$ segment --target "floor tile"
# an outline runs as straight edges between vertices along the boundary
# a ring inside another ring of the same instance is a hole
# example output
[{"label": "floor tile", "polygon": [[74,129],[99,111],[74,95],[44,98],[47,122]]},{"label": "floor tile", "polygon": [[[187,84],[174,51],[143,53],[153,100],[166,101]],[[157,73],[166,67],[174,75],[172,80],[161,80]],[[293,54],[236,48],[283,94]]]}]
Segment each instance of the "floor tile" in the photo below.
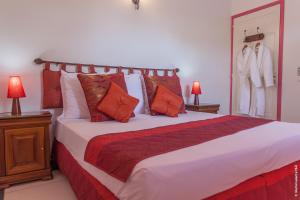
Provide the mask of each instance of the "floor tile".
[{"label": "floor tile", "polygon": [[67,181],[67,179],[58,171],[54,171],[53,174],[53,179],[51,180],[45,181],[39,180],[41,181],[35,181],[27,183],[15,185],[5,190],[5,193],[8,193],[17,191],[22,190],[33,187],[39,186],[41,185],[53,183],[59,181]]},{"label": "floor tile", "polygon": [[39,181],[13,186],[5,190],[4,199],[5,200],[42,200],[40,199],[47,200],[76,200],[76,197],[72,189],[67,180],[60,172],[57,171],[52,174],[54,174],[54,178],[53,180],[45,181]]}]

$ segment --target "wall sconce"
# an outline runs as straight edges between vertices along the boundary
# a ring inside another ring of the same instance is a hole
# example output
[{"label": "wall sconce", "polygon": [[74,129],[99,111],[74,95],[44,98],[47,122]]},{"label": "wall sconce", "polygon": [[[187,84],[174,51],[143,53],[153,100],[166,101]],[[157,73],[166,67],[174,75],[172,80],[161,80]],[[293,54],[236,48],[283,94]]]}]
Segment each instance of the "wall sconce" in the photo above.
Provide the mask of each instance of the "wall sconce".
[{"label": "wall sconce", "polygon": [[138,4],[140,4],[140,0],[132,0],[132,1],[135,6],[136,10],[139,10],[140,5]]}]

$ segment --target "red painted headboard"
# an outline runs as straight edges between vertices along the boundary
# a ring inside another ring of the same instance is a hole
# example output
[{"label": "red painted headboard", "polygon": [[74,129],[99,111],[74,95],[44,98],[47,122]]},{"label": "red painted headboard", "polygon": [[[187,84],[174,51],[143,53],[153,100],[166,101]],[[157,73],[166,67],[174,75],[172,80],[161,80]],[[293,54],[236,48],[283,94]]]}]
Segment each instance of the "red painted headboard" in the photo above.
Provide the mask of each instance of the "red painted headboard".
[{"label": "red painted headboard", "polygon": [[[66,68],[68,66],[75,66],[75,73],[83,73],[83,67],[86,67],[88,69],[88,73],[97,73],[95,69],[98,68],[104,68],[104,72],[108,72],[112,69],[116,69],[116,72],[121,72],[125,69],[130,74],[134,73],[135,71],[139,71],[143,74],[148,75],[152,70],[154,75],[158,75],[158,71],[163,71],[165,76],[169,76],[169,72],[173,72],[173,75],[180,71],[178,68],[170,69],[142,68],[132,67],[112,66],[108,66],[88,64],[73,63],[63,62],[50,61],[39,59],[35,59],[34,62],[40,65],[45,63],[45,66],[42,74],[43,82],[43,109],[62,108],[63,106],[61,87],[60,82],[61,70],[67,71]],[[52,65],[59,66],[59,70],[55,71],[51,70]]]}]

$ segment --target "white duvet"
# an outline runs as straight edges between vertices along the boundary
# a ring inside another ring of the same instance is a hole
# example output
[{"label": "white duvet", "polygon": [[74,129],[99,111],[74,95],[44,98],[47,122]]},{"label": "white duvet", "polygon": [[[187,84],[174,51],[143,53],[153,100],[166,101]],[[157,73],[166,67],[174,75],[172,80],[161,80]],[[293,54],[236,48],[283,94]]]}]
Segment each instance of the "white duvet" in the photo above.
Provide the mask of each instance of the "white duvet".
[{"label": "white duvet", "polygon": [[186,113],[177,118],[171,118],[163,116],[138,115],[127,124],[119,123],[114,121],[97,123],[92,123],[87,120],[78,119],[74,120],[59,118],[56,134],[57,140],[64,144],[81,166],[97,179],[111,191],[121,200],[197,200],[205,198],[231,188],[242,182],[258,175],[278,169],[300,159],[300,124],[295,124],[279,122],[274,122],[254,128],[243,131],[239,133],[214,140],[198,145],[164,154],[146,159],[138,163],[127,182],[124,183],[114,178],[84,161],[84,154],[86,146],[89,140],[98,135],[144,129],[174,124],[219,117],[221,115],[193,112]]}]

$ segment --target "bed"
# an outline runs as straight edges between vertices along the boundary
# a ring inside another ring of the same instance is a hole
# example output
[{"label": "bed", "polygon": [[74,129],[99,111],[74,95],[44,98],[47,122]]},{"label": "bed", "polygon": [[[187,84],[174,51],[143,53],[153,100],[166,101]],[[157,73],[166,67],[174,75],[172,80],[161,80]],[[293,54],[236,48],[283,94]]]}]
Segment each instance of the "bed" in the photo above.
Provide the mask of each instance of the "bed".
[{"label": "bed", "polygon": [[[178,117],[169,117],[162,115],[135,112],[135,116],[131,115],[128,123],[121,123],[114,121],[91,122],[86,113],[84,118],[80,113],[74,111],[74,101],[69,105],[64,100],[67,93],[60,90],[60,77],[69,76],[69,73],[54,72],[50,70],[50,62],[43,61],[46,65],[43,73],[44,89],[44,107],[53,108],[64,106],[64,114],[57,119],[54,150],[57,163],[60,169],[67,177],[78,198],[82,200],[175,200],[224,199],[276,199],[281,200],[296,199],[298,195],[298,169],[300,157],[300,124],[295,124],[252,118],[236,116],[227,116],[195,112],[186,112],[182,109],[181,102],[178,102],[178,112],[182,110]],[[131,89],[127,87],[128,93],[139,99],[146,105],[150,98],[146,99],[142,93],[134,95],[140,82],[128,77],[127,86],[135,86]],[[71,101],[81,99],[81,103],[86,104],[85,98],[72,95]],[[77,64],[78,80],[82,74],[82,64]],[[137,68],[129,68],[113,67],[120,71],[127,68],[130,73]],[[73,78],[72,86],[79,84],[76,74]],[[164,82],[169,76],[168,69],[164,69]],[[54,64],[60,64],[62,69],[66,70],[66,63],[54,62]],[[170,77],[179,81],[175,70],[169,69],[175,74]],[[65,109],[69,106],[72,114],[69,118]],[[95,73],[94,66],[89,65],[89,72]],[[149,69],[141,69],[142,73],[149,74]],[[153,68],[154,76],[158,77],[157,70]],[[98,114],[93,120],[100,119]],[[170,84],[171,89],[177,84]]]},{"label": "bed", "polygon": [[[87,120],[71,120],[60,118],[58,120],[57,134],[58,158],[64,154],[68,154],[78,166],[83,171],[93,177],[95,182],[101,184],[103,188],[107,188],[115,199],[177,199],[204,199],[234,187],[252,178],[275,170],[281,169],[288,174],[284,178],[291,176],[290,185],[290,189],[286,188],[286,192],[291,192],[294,196],[295,172],[295,161],[300,160],[300,149],[299,145],[300,137],[300,126],[297,124],[292,124],[276,122],[258,127],[230,136],[211,141],[207,143],[148,159],[144,161],[137,166],[131,179],[126,183],[120,181],[108,175],[104,172],[84,161],[84,154],[87,144],[95,135],[113,133],[123,131],[144,129],[173,124],[182,123],[195,120],[204,120],[219,117],[218,115],[203,113],[191,112],[176,119],[171,119],[161,116],[152,117],[154,116],[144,115],[138,116],[130,123],[126,124],[122,124],[114,122],[106,122],[99,124],[92,123]],[[172,185],[168,182],[156,177],[159,174],[163,174],[163,179],[176,181],[178,179],[187,183],[179,188],[177,184]],[[189,163],[190,159],[203,160],[198,164],[203,168],[196,172],[193,170],[196,165]],[[61,163],[62,158],[60,158],[58,164],[63,169],[68,167]],[[187,168],[191,170],[176,174],[177,170],[184,170]],[[193,180],[194,176],[201,177]],[[186,163],[186,167],[179,166]],[[255,144],[248,141],[257,141]],[[149,177],[152,172],[154,177]],[[258,187],[262,186],[258,183],[256,183]],[[66,152],[60,154],[61,150]],[[197,159],[192,157],[196,155]]]}]

